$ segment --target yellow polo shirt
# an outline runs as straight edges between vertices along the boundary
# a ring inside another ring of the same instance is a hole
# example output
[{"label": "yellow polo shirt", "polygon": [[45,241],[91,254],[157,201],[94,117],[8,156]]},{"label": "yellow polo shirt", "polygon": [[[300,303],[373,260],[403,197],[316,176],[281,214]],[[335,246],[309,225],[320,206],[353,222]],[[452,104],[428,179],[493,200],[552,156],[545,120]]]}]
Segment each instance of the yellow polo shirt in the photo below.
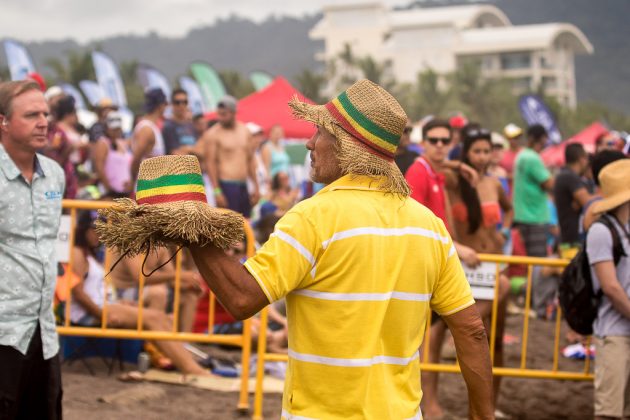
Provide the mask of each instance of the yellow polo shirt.
[{"label": "yellow polo shirt", "polygon": [[284,391],[282,419],[421,419],[419,408],[421,397],[418,349],[422,342],[426,321],[430,308],[442,315],[452,314],[474,304],[471,291],[444,223],[426,208],[411,198],[403,199],[376,190],[374,180],[366,177],[347,175],[329,185],[312,198],[299,203],[277,223],[275,231],[259,252],[244,264],[271,302],[286,296],[289,331],[289,361]]}]

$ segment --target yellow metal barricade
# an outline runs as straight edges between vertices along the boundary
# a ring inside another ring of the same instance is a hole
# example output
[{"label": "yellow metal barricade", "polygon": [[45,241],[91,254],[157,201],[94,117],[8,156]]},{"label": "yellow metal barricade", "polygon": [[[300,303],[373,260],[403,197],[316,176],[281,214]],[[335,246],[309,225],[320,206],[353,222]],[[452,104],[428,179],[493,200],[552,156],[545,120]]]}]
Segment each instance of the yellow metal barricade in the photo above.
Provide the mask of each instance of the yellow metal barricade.
[{"label": "yellow metal barricade", "polygon": [[[501,265],[527,265],[527,281],[520,363],[518,368],[493,366],[493,375],[498,376],[505,376],[522,378],[593,381],[589,357],[585,358],[584,367],[581,371],[568,371],[559,369],[560,328],[562,320],[561,308],[557,308],[554,333],[553,357],[550,370],[527,368],[527,360],[529,325],[529,317],[532,288],[532,270],[534,266],[542,266],[564,268],[570,260],[548,258],[509,256],[486,254],[479,254],[480,261],[496,263],[496,272],[491,322],[490,343],[494,343],[496,338],[497,316],[499,285],[499,277],[501,270]],[[288,361],[288,355],[266,353],[266,338],[268,316],[266,307],[261,313],[261,323],[259,333],[257,358],[256,381],[253,420],[262,420],[264,361]],[[453,373],[460,373],[460,368],[458,364],[437,364],[427,363],[430,338],[429,332],[431,319],[429,314],[423,346],[423,352],[420,365],[421,370],[427,371]],[[490,345],[491,358],[494,362],[494,345]],[[590,338],[585,345],[588,349],[590,342]]]},{"label": "yellow metal barricade", "polygon": [[[103,301],[101,327],[80,327],[70,325],[70,310],[72,297],[71,288],[71,282],[67,281],[67,300],[65,306],[64,325],[56,327],[59,335],[104,338],[181,341],[201,343],[209,343],[242,347],[242,361],[240,394],[237,408],[243,410],[249,409],[248,390],[248,383],[251,352],[251,320],[244,320],[242,334],[236,334],[224,335],[212,334],[214,323],[214,310],[216,306],[216,299],[213,293],[209,293],[208,334],[178,332],[177,328],[179,317],[180,288],[181,280],[182,254],[178,252],[175,262],[176,268],[174,289],[173,326],[172,331],[146,331],[143,327],[143,305],[145,281],[144,275],[140,274],[139,282],[138,320],[136,329],[116,329],[107,327],[107,298]],[[76,225],[78,210],[95,210],[112,207],[116,203],[103,201],[63,200],[63,208],[69,211],[71,219],[69,241],[70,251],[69,255],[68,268],[72,267],[72,249],[75,243],[74,230]],[[255,249],[253,232],[248,222],[245,222],[245,232],[247,240],[247,256],[253,255]],[[111,267],[111,252],[106,249],[105,262],[106,271]],[[105,296],[110,285],[110,278],[104,278]]]}]

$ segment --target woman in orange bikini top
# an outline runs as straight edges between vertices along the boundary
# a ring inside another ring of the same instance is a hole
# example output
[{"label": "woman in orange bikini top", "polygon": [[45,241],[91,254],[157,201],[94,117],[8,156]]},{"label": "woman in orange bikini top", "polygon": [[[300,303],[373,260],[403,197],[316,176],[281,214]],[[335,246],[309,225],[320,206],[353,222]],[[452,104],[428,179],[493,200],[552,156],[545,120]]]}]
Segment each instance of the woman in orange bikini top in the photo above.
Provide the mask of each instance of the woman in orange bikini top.
[{"label": "woman in orange bikini top", "polygon": [[478,124],[470,123],[463,132],[464,139],[461,158],[463,162],[476,169],[479,175],[479,180],[475,188],[459,175],[456,182],[448,186],[449,199],[452,204],[451,209],[455,230],[455,234],[459,242],[472,248],[479,253],[501,254],[506,237],[502,232],[507,233],[512,222],[512,206],[498,178],[487,174],[492,148],[489,131],[482,128]]},{"label": "woman in orange bikini top", "polygon": [[[472,248],[479,253],[502,254],[502,248],[506,239],[501,232],[508,232],[512,221],[512,206],[498,178],[487,174],[492,148],[490,132],[477,124],[471,123],[462,129],[463,143],[461,161],[477,170],[479,177],[478,184],[474,187],[460,175],[455,183],[447,184],[449,199],[452,204],[451,210],[455,236],[459,242]],[[503,347],[502,347],[506,308],[508,298],[509,284],[507,277],[501,273],[499,278],[498,301],[494,365],[503,366]],[[490,337],[489,327],[492,313],[492,300],[484,300],[476,299],[479,312],[484,322],[488,336]],[[495,406],[499,393],[500,377],[494,379]]]}]

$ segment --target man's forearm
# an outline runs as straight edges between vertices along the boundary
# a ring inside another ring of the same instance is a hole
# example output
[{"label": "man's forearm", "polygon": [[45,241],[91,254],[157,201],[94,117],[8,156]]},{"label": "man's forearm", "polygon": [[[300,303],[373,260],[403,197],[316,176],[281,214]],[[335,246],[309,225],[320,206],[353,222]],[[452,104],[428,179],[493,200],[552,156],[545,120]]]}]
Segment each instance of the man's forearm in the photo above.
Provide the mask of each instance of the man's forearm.
[{"label": "man's forearm", "polygon": [[205,247],[191,246],[190,250],[196,265],[202,277],[224,307],[237,319],[245,319],[250,317],[270,303],[251,274],[239,263],[226,255],[222,250],[210,245]]},{"label": "man's forearm", "polygon": [[[452,333],[462,374],[467,385],[469,401],[469,417],[473,419],[494,419],[493,392],[493,378],[487,337],[483,323],[474,305],[453,315],[444,317]],[[456,322],[452,322],[454,317],[458,317]]]}]

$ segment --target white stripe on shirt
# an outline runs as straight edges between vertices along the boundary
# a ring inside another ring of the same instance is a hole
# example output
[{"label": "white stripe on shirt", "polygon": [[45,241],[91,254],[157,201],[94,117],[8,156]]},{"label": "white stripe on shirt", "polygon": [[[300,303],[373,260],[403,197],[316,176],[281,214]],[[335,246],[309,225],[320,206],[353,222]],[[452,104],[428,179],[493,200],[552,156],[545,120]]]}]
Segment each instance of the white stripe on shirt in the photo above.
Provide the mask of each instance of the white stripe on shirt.
[{"label": "white stripe on shirt", "polygon": [[299,353],[289,349],[288,352],[288,357],[304,362],[308,362],[341,367],[370,367],[377,364],[384,364],[406,366],[410,364],[413,361],[419,358],[419,354],[417,350],[411,357],[406,358],[380,355],[369,358],[336,358],[307,354]]},{"label": "white stripe on shirt", "polygon": [[305,247],[296,239],[282,230],[276,229],[271,236],[275,236],[282,240],[291,246],[303,256],[308,260],[312,267],[311,274],[314,279],[315,276],[315,264],[316,262],[314,257],[306,247]]},{"label": "white stripe on shirt", "polygon": [[390,228],[370,227],[361,227],[335,233],[331,238],[323,242],[322,245],[324,249],[332,242],[357,236],[369,235],[384,236],[401,236],[410,235],[426,237],[440,241],[444,244],[448,244],[449,240],[448,236],[442,236],[437,232],[427,229],[416,227]]},{"label": "white stripe on shirt", "polygon": [[430,300],[431,294],[425,294],[402,292],[395,291],[383,293],[341,293],[325,292],[306,289],[300,289],[290,292],[294,294],[324,300],[349,301],[384,301],[392,299],[407,301],[425,302]]}]

